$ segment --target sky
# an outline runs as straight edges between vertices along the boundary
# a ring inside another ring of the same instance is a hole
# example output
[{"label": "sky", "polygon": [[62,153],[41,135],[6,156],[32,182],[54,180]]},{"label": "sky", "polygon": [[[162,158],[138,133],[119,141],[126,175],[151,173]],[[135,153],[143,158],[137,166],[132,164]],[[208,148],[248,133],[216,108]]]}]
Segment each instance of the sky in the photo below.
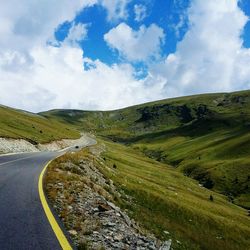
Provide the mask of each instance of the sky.
[{"label": "sky", "polygon": [[59,108],[91,110],[108,110],[121,108],[132,105],[166,98],[210,92],[223,92],[250,89],[250,0],[98,0],[9,0],[0,2],[0,104],[30,111],[36,112]]}]

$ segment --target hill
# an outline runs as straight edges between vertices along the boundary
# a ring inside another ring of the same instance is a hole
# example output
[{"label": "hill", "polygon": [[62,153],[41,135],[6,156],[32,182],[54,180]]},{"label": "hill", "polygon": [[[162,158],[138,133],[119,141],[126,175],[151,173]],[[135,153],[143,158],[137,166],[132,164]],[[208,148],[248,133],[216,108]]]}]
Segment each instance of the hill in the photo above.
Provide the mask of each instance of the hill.
[{"label": "hill", "polygon": [[130,146],[141,151],[146,155],[160,162],[168,164],[190,177],[196,179],[205,187],[227,195],[229,200],[246,208],[250,208],[250,132],[250,91],[242,91],[240,92],[198,95],[164,100],[126,108],[120,110],[101,112],[82,111],[78,110],[54,110],[39,114],[47,118],[65,123],[78,129],[93,132],[98,135]]},{"label": "hill", "polygon": [[[47,195],[52,205],[55,205],[56,211],[68,231],[72,230],[76,232],[72,238],[78,249],[105,249],[107,244],[114,246],[119,242],[119,249],[137,249],[133,241],[139,241],[135,232],[131,238],[127,233],[132,229],[124,226],[118,209],[112,212],[107,201],[114,203],[131,218],[126,218],[126,225],[131,225],[132,219],[140,224],[139,232],[147,236],[154,234],[157,238],[163,241],[171,241],[171,249],[186,249],[190,250],[205,249],[249,249],[250,219],[246,210],[229,202],[226,196],[214,192],[198,185],[197,181],[188,178],[165,163],[161,163],[147,157],[141,152],[130,147],[104,140],[99,139],[98,144],[73,154],[69,153],[53,161],[49,168],[45,179]],[[151,242],[151,247],[137,247],[141,249],[156,249]],[[107,228],[107,221],[111,224]],[[142,242],[147,242],[144,237]]]},{"label": "hill", "polygon": [[79,132],[75,129],[67,124],[66,125],[52,119],[48,119],[39,115],[32,113],[3,106],[0,106],[0,137],[10,138],[17,139],[24,139],[34,144],[40,143],[44,143],[64,138],[79,138]]}]

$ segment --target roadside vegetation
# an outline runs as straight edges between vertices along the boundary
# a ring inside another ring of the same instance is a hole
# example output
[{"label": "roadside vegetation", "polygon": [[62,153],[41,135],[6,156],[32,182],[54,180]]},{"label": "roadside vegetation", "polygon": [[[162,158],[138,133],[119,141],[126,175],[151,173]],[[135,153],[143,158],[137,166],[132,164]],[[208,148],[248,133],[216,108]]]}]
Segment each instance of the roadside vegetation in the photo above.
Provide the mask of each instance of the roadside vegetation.
[{"label": "roadside vegetation", "polygon": [[[172,239],[172,247],[175,249],[248,249],[250,242],[249,238],[250,232],[250,218],[246,210],[235,205],[229,201],[227,197],[202,187],[198,182],[187,177],[177,171],[165,163],[161,163],[146,156],[138,150],[109,141],[100,140],[98,145],[91,148],[97,148],[101,145],[105,145],[100,157],[96,157],[92,150],[84,149],[80,152],[73,154],[68,154],[56,160],[48,169],[54,169],[53,174],[48,173],[48,184],[57,179],[62,183],[64,178],[71,179],[72,184],[75,181],[73,175],[68,175],[62,174],[59,166],[66,166],[65,163],[72,162],[76,165],[81,164],[83,158],[92,162],[99,171],[109,180],[111,180],[122,195],[114,198],[113,201],[139,223],[146,230],[155,234],[159,239],[166,240]],[[51,187],[47,190],[49,197],[55,197],[58,190],[54,190]],[[70,196],[68,200],[72,203]],[[62,215],[67,217],[67,213]]]}]

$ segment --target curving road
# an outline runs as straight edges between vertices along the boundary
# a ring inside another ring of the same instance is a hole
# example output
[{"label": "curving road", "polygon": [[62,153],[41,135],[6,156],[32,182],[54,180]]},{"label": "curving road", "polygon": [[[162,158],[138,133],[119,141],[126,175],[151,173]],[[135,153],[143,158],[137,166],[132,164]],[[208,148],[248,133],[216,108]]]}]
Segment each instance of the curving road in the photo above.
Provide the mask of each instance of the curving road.
[{"label": "curving road", "polygon": [[[40,174],[47,162],[63,153],[63,152],[47,152],[29,153],[10,155],[0,156],[0,250],[38,250],[40,249],[45,250],[53,250],[62,249],[56,237],[46,216],[41,203],[38,190],[38,182]],[[84,146],[95,144],[94,140],[89,140]]]}]

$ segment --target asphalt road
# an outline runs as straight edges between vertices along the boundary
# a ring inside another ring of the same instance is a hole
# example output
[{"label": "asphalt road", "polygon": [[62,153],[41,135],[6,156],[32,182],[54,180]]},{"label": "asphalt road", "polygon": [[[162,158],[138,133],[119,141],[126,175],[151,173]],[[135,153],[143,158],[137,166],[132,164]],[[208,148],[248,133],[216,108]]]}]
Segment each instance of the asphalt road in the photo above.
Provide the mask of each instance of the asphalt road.
[{"label": "asphalt road", "polygon": [[48,161],[63,153],[61,152],[40,152],[36,153],[30,153],[0,156],[0,250],[51,250],[61,249],[60,245],[44,212],[39,196],[38,185],[39,176],[45,165]]}]

